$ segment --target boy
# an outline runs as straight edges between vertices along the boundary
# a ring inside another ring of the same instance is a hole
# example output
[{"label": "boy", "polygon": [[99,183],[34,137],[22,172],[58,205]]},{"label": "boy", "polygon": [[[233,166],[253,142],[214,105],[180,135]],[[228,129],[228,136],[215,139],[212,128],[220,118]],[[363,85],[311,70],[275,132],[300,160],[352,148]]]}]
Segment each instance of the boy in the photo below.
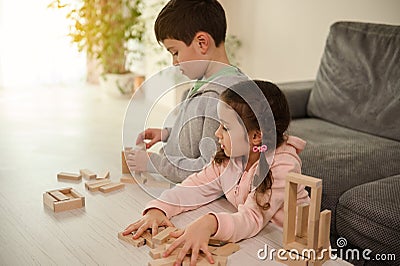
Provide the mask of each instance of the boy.
[{"label": "boy", "polygon": [[150,140],[146,147],[147,148],[160,141],[166,142],[160,154],[137,150],[132,151],[127,157],[127,163],[132,171],[144,171],[157,172],[174,182],[181,182],[192,173],[200,171],[204,166],[210,162],[216,150],[217,141],[214,134],[219,125],[216,113],[216,105],[219,94],[229,86],[248,78],[236,68],[231,66],[230,67],[224,44],[226,33],[226,22],[225,13],[219,2],[215,0],[170,0],[159,14],[156,20],[154,29],[157,40],[171,53],[174,65],[179,66],[182,73],[191,79],[198,80],[189,92],[185,103],[181,105],[177,118],[172,128],[156,129],[150,128],[139,134],[135,144],[142,144],[145,139]]}]

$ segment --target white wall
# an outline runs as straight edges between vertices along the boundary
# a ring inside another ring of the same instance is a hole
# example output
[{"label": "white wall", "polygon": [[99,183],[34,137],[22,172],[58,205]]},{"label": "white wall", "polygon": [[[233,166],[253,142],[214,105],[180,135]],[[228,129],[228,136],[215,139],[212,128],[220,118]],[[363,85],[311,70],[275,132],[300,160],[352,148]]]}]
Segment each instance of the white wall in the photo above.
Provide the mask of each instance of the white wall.
[{"label": "white wall", "polygon": [[228,33],[237,35],[243,44],[238,53],[242,70],[252,78],[257,78],[270,80],[277,82],[314,79],[318,69],[329,27],[334,22],[340,20],[346,20],[372,22],[379,22],[400,25],[400,0],[273,0],[219,0],[225,9],[228,22]]}]

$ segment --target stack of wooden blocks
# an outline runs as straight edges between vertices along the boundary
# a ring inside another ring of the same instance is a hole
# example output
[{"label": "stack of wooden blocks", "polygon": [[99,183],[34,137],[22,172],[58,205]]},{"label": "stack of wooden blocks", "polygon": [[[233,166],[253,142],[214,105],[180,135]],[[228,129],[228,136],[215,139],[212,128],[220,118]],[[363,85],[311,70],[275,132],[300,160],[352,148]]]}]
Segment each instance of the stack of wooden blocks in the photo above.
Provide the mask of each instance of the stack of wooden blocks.
[{"label": "stack of wooden blocks", "polygon": [[45,205],[55,212],[59,212],[84,207],[85,205],[85,198],[79,193],[75,190],[71,188],[65,188],[63,189],[53,190],[45,192],[43,195],[43,201]]},{"label": "stack of wooden blocks", "polygon": [[[57,176],[58,180],[81,181],[83,177],[89,180],[85,184],[86,188],[91,191],[100,191],[104,193],[108,193],[117,190],[122,189],[125,185],[122,183],[111,182],[110,177],[110,172],[108,171],[103,174],[99,176],[95,173],[87,169],[81,169],[79,174],[74,173],[62,172],[58,173]],[[51,209],[55,212],[70,210],[83,207],[85,206],[85,197],[80,194],[75,190],[71,188],[63,188],[61,189],[56,189],[48,191],[43,194],[43,199],[44,205]]]},{"label": "stack of wooden blocks", "polygon": [[[283,240],[283,248],[287,251],[282,258],[278,258],[279,261],[288,265],[304,266],[308,266],[312,265],[317,266],[321,265],[330,258],[330,243],[329,239],[330,231],[331,211],[327,210],[320,212],[322,189],[322,180],[312,177],[294,173],[290,173],[286,178],[284,210],[285,215],[283,231],[284,235]],[[298,185],[304,185],[311,188],[311,204],[302,204],[297,207],[297,189]],[[297,213],[297,221],[296,218],[296,211]]]},{"label": "stack of wooden blocks", "polygon": [[[125,147],[123,151],[121,151],[121,157],[122,173],[123,175],[120,180],[123,183],[140,184],[149,187],[165,188],[166,189],[171,188],[171,184],[169,181],[165,180],[160,180],[153,177],[150,173],[146,172],[135,172],[133,177],[130,171],[126,161],[126,157],[133,149],[130,147]],[[139,146],[135,148],[138,150],[144,150],[144,146]]]},{"label": "stack of wooden blocks", "polygon": [[[133,239],[132,233],[123,237],[122,233],[118,233],[118,238],[131,244],[136,247],[147,245],[150,249],[149,254],[152,258],[148,265],[151,266],[166,266],[173,265],[179,252],[180,252],[181,248],[176,249],[167,257],[163,259],[162,255],[175,239],[169,235],[177,229],[174,227],[166,227],[168,228],[159,227],[159,233],[153,237],[150,230],[145,231],[139,239]],[[215,262],[214,264],[210,264],[204,254],[200,252],[196,265],[206,265],[225,266],[227,263],[227,257],[240,249],[238,244],[219,241],[211,238],[208,247],[213,256]],[[188,253],[183,262],[182,265],[190,265],[190,253]]]},{"label": "stack of wooden blocks", "polygon": [[87,169],[82,169],[84,170],[80,170],[81,175],[87,179],[89,179],[90,180],[85,183],[85,187],[90,191],[100,191],[104,193],[106,193],[121,189],[125,186],[123,183],[117,182],[119,183],[111,182],[110,177],[110,172],[108,171],[103,175],[99,177],[94,173],[91,171]]}]

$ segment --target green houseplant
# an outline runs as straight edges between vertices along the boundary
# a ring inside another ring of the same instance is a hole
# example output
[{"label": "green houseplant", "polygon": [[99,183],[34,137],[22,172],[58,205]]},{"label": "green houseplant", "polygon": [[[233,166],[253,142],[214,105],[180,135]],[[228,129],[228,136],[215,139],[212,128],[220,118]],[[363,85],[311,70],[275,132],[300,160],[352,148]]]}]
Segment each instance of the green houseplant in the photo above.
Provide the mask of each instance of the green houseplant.
[{"label": "green houseplant", "polygon": [[[85,51],[89,60],[93,59],[98,62],[102,70],[102,78],[106,80],[110,79],[109,74],[120,75],[131,74],[129,70],[132,63],[132,58],[137,58],[140,54],[137,48],[142,40],[145,29],[144,21],[142,20],[143,0],[55,0],[49,4],[50,8],[62,9],[66,11],[66,18],[70,21],[69,35],[71,38],[72,42],[76,44],[79,51]],[[122,94],[127,92],[123,85],[125,85],[126,81],[116,81],[118,88]],[[127,78],[129,80],[134,78]]]}]

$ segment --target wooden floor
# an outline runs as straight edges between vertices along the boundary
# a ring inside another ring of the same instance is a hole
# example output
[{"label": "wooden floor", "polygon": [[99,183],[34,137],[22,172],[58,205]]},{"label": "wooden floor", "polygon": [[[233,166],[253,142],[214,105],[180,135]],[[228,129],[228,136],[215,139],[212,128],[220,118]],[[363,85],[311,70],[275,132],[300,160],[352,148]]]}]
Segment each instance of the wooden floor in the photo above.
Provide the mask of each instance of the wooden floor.
[{"label": "wooden floor", "polygon": [[[107,97],[96,87],[78,86],[74,88],[64,88],[0,89],[0,247],[0,265],[7,265],[124,265],[146,265],[150,259],[148,247],[135,248],[117,238],[117,233],[141,216],[141,212],[146,202],[152,198],[137,185],[128,185],[122,190],[107,194],[85,191],[84,181],[61,182],[55,177],[60,171],[77,172],[84,167],[98,173],[110,170],[112,181],[118,181],[120,177],[120,152],[122,148],[121,130],[128,99]],[[282,243],[282,233],[280,229],[270,224],[254,238],[239,242],[241,250],[228,258],[228,265],[281,265],[272,261],[262,261],[257,258],[257,251],[266,245],[270,248],[279,248]],[[54,213],[43,205],[42,194],[46,191],[70,186],[85,196],[87,205],[83,208],[59,213]],[[235,211],[226,200],[222,199],[202,208],[173,218],[172,222],[179,227],[183,227],[198,216],[209,211]],[[330,261],[325,265],[336,265],[344,262]],[[136,137],[137,132],[132,132],[132,137]]]}]

